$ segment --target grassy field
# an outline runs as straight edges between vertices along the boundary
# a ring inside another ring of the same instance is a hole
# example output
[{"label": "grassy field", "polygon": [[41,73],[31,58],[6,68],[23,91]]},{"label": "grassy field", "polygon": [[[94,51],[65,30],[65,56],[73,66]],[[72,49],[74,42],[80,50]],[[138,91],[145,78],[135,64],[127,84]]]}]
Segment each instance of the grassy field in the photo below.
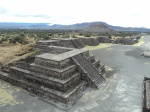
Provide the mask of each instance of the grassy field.
[{"label": "grassy field", "polygon": [[20,44],[11,46],[0,47],[0,64],[4,64],[9,62],[9,61],[14,59],[18,57],[19,54],[27,53],[31,48],[31,45],[23,45]]}]

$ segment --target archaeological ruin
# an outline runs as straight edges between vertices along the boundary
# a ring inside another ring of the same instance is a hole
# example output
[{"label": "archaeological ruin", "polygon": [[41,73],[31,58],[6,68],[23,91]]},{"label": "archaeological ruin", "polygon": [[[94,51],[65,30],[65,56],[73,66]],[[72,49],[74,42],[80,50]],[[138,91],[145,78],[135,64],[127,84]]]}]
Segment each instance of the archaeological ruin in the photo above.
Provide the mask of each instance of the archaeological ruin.
[{"label": "archaeological ruin", "polygon": [[140,36],[135,36],[137,37],[123,38],[125,37],[115,39],[113,42],[113,43],[118,44],[131,45],[135,44],[136,43],[137,43],[140,38]]},{"label": "archaeological ruin", "polygon": [[143,100],[142,98],[143,103],[142,104],[142,112],[149,112],[150,110],[150,99],[149,101],[150,97],[150,78],[145,77],[143,81],[143,92],[142,96]]},{"label": "archaeological ruin", "polygon": [[99,43],[111,43],[111,39],[107,36],[100,36],[96,38]]},{"label": "archaeological ruin", "polygon": [[78,39],[70,38],[65,38],[61,39],[55,38],[52,40],[44,40],[38,41],[34,47],[34,50],[37,50],[36,54],[30,56],[25,59],[19,60],[15,62],[1,68],[0,75],[0,79],[8,82],[16,86],[23,88],[31,93],[36,95],[45,100],[62,108],[70,108],[82,95],[85,88],[88,87],[96,88],[96,89],[100,88],[105,81],[103,74],[105,71],[105,66],[100,63],[100,60],[95,59],[94,55],[90,54],[89,50],[83,49],[82,48],[88,45],[91,46],[95,46],[103,42],[111,42],[108,38],[103,37],[95,38],[91,38],[86,37],[82,38],[76,38]]}]

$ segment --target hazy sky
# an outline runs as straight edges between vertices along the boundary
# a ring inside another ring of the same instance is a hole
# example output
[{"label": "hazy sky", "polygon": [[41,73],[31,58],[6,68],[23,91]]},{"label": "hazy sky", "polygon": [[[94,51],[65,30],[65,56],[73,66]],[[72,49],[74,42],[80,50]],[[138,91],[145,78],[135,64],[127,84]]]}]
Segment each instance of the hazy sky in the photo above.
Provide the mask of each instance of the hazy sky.
[{"label": "hazy sky", "polygon": [[149,27],[150,29],[150,1],[148,0],[0,0],[0,22],[30,22],[41,23],[64,24],[71,24],[84,22],[101,21],[109,23],[107,24],[116,25],[129,27]]}]

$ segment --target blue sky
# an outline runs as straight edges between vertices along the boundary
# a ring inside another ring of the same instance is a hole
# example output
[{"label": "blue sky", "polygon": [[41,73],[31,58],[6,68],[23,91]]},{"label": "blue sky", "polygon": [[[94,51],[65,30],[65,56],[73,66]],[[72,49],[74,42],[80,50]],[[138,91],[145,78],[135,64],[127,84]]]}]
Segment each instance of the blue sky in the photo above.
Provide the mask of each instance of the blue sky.
[{"label": "blue sky", "polygon": [[59,24],[63,24],[67,25],[70,24],[86,22],[99,21],[107,22],[109,24],[128,27],[146,27],[150,28],[150,1],[148,0],[0,0],[0,22],[23,22],[46,23]]}]

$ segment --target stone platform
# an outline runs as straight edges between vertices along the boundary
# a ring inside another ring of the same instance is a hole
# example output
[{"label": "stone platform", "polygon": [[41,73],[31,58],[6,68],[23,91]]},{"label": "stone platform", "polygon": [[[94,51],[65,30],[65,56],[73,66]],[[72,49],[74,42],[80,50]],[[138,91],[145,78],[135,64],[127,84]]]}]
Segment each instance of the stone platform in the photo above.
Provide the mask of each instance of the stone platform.
[{"label": "stone platform", "polygon": [[[65,47],[60,43],[56,40],[42,41],[37,42],[38,50],[39,50],[37,54],[33,57],[30,57],[26,59],[16,62],[10,66],[7,70],[7,72],[5,69],[0,72],[0,78],[16,86],[17,86],[21,87],[38,96],[62,108],[70,108],[77,100],[77,99],[81,97],[85,86],[91,87],[96,89],[100,88],[105,81],[105,80],[102,74],[105,70],[103,65],[101,65],[99,60],[96,60],[94,56],[90,54],[88,50],[82,49],[78,49]],[[64,42],[69,41],[73,43],[71,39],[63,39],[58,41]],[[60,46],[56,46],[57,45],[62,45]],[[54,45],[55,42],[55,46],[52,45]],[[60,105],[57,104],[62,104]]]}]

